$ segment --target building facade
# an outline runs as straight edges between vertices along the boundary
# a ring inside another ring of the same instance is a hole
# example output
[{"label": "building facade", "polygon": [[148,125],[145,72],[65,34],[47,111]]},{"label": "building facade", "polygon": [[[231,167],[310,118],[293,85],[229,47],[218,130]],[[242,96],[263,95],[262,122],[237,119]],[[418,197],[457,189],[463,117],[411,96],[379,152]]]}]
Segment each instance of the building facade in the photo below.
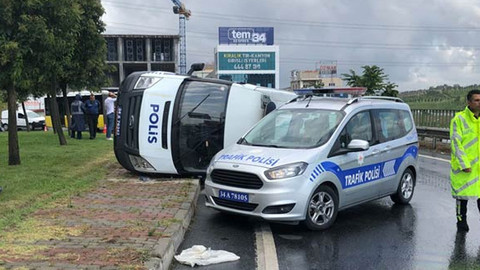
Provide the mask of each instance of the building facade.
[{"label": "building facade", "polygon": [[179,35],[104,35],[107,45],[107,64],[111,66],[115,67],[115,71],[108,73],[112,83],[111,88],[118,88],[123,80],[130,74],[137,71],[159,71],[178,72],[178,57]]},{"label": "building facade", "polygon": [[323,87],[343,87],[343,82],[341,78],[334,76],[324,77],[320,76],[320,70],[292,70],[291,75],[290,88],[293,89],[312,88],[319,87],[323,83]]}]

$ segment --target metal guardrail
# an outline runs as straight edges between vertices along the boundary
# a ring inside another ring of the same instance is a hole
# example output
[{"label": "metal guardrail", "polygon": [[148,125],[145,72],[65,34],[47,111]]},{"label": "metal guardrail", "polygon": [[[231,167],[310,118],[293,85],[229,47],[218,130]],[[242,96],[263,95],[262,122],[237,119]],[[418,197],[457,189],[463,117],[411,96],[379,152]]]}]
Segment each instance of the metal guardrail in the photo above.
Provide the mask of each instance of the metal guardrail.
[{"label": "metal guardrail", "polygon": [[445,139],[449,140],[450,138],[449,133],[449,129],[445,128],[427,127],[423,127],[419,126],[421,127],[416,127],[417,131],[418,137],[425,137],[432,138],[432,145],[433,149],[437,149],[436,148],[437,139]]},{"label": "metal guardrail", "polygon": [[417,126],[424,127],[449,128],[450,122],[451,120],[458,111],[454,110],[450,110],[428,109],[412,109],[412,114],[415,122]]}]

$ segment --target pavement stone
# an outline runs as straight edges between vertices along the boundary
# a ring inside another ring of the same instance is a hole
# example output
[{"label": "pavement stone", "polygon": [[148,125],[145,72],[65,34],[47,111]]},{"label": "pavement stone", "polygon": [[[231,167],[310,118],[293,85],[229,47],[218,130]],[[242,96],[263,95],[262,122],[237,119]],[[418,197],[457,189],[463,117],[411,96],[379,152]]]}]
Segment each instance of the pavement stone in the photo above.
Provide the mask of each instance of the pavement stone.
[{"label": "pavement stone", "polygon": [[76,194],[37,211],[30,216],[26,222],[30,227],[20,228],[12,228],[8,233],[7,239],[0,239],[5,244],[0,246],[0,269],[103,269],[154,269],[165,270],[169,268],[176,250],[180,245],[193,216],[200,189],[199,181],[195,179],[165,178],[157,178],[149,177],[150,181],[140,181],[138,175],[130,173],[118,165],[109,175],[90,191]]}]

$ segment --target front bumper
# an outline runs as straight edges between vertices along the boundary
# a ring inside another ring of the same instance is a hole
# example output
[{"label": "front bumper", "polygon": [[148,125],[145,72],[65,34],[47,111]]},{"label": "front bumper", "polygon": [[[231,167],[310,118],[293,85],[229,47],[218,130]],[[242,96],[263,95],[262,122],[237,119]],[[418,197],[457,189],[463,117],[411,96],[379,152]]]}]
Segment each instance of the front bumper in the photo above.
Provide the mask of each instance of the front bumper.
[{"label": "front bumper", "polygon": [[[261,218],[270,221],[287,222],[304,220],[309,197],[314,185],[304,174],[295,177],[278,180],[268,180],[263,174],[266,169],[262,167],[244,165],[236,169],[227,163],[216,163],[214,169],[219,169],[252,173],[258,176],[263,183],[262,188],[256,189],[230,186],[213,182],[209,173],[206,179],[205,184],[206,206],[222,211]],[[248,202],[242,202],[237,200],[219,199],[220,190],[242,194],[248,194]]]}]

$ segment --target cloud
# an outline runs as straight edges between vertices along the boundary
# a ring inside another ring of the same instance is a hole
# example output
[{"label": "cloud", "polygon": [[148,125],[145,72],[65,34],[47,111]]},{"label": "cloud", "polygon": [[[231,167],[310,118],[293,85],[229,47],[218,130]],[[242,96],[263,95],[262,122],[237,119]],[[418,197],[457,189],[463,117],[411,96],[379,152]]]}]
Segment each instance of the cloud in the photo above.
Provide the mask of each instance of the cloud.
[{"label": "cloud", "polygon": [[[442,84],[454,84],[467,85],[477,83],[480,76],[477,58],[479,48],[478,39],[480,32],[480,6],[478,0],[440,0],[420,1],[414,0],[392,1],[364,0],[360,1],[348,0],[338,0],[334,1],[316,0],[283,1],[279,0],[204,0],[200,1],[184,0],[186,7],[192,11],[192,16],[187,23],[187,64],[200,61],[213,62],[213,51],[218,42],[218,26],[270,26],[275,28],[275,44],[280,46],[280,87],[288,87],[290,78],[290,71],[294,69],[314,69],[319,61],[332,60],[338,61],[338,73],[347,73],[351,68],[360,74],[362,65],[377,65],[383,68],[389,76],[390,81],[398,84],[401,91],[421,89]],[[116,0],[101,0],[107,12],[103,19],[107,24],[107,34],[178,34],[178,16],[172,13],[172,2],[167,0],[150,0],[138,1]]]}]

